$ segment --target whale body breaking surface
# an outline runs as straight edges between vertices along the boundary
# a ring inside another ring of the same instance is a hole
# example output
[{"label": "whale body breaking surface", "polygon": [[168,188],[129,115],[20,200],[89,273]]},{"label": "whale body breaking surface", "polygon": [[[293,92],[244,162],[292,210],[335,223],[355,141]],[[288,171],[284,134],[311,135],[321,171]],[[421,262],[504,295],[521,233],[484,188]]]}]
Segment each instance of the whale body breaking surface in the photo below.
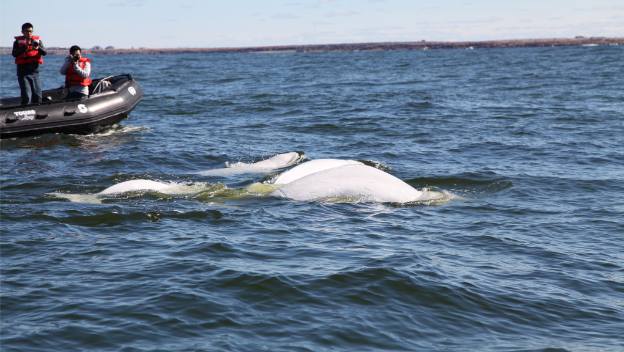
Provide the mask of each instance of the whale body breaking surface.
[{"label": "whale body breaking surface", "polygon": [[310,160],[280,174],[273,182],[275,184],[282,185],[287,184],[311,174],[338,167],[348,165],[363,165],[361,162],[353,160],[333,159],[318,159],[314,160]]},{"label": "whale body breaking surface", "polygon": [[348,164],[333,168],[325,169],[294,180],[288,183],[271,193],[271,195],[301,201],[336,199],[341,200],[354,200],[368,202],[395,203],[404,203],[421,201],[424,193],[414,188],[396,177],[373,167],[361,164]]},{"label": "whale body breaking surface", "polygon": [[268,173],[275,170],[285,168],[294,165],[303,159],[304,157],[303,153],[297,152],[289,152],[287,153],[278,154],[267,159],[253,163],[245,163],[241,162],[231,163],[226,163],[226,168],[213,169],[197,172],[197,174],[205,176],[229,176],[247,173]]},{"label": "whale body breaking surface", "polygon": [[[385,203],[410,203],[442,201],[454,198],[450,193],[416,189],[400,179],[384,171],[355,160],[331,159],[317,159],[301,163],[263,183],[255,183],[245,188],[249,196],[266,195],[300,201],[372,202]],[[72,194],[54,193],[52,195],[74,201],[85,199],[97,200],[103,198],[131,192],[156,192],[171,195],[179,195],[198,194],[207,189],[210,184],[202,183],[183,184],[172,182],[168,183],[144,179],[136,179],[119,183],[109,187],[98,193],[78,197]],[[256,163],[237,163],[223,169],[206,170],[198,173],[205,176],[223,176],[241,173],[268,173],[294,165],[303,159],[303,153],[292,152],[277,155]]]},{"label": "whale body breaking surface", "polygon": [[134,180],[126,181],[113,185],[96,194],[101,195],[106,195],[121,194],[129,192],[140,191],[153,191],[167,194],[166,193],[174,188],[177,184],[164,183],[150,180],[142,179],[138,179]]}]

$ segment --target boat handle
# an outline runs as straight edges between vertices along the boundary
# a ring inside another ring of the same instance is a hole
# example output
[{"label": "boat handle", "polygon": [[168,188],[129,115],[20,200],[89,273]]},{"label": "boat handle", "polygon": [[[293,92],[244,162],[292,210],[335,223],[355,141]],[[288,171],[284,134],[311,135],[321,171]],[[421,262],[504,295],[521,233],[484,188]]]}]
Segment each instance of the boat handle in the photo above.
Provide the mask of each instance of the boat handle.
[{"label": "boat handle", "polygon": [[43,113],[39,113],[35,115],[36,119],[43,119],[47,117],[48,115],[48,113],[44,112]]},{"label": "boat handle", "polygon": [[64,113],[64,115],[68,116],[69,115],[73,115],[77,112],[74,110],[65,110]]}]

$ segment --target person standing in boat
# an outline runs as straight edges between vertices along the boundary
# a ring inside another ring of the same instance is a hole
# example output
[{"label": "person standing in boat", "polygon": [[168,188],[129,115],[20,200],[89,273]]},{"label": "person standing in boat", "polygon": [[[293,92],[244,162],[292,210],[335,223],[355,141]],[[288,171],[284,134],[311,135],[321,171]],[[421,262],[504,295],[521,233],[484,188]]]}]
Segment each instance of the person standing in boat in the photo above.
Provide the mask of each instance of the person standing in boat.
[{"label": "person standing in boat", "polygon": [[90,77],[91,71],[90,59],[81,56],[81,48],[75,44],[69,49],[70,53],[66,58],[60,70],[61,74],[66,75],[65,85],[69,92],[67,98],[72,99],[83,99],[89,96],[89,86],[92,82]]},{"label": "person standing in boat", "polygon": [[12,54],[15,59],[15,63],[17,66],[17,76],[20,89],[21,99],[21,105],[38,104],[42,103],[42,86],[39,77],[39,65],[43,64],[43,58],[47,53],[39,36],[33,35],[33,25],[25,22],[22,26],[22,35],[15,37],[12,50]]}]

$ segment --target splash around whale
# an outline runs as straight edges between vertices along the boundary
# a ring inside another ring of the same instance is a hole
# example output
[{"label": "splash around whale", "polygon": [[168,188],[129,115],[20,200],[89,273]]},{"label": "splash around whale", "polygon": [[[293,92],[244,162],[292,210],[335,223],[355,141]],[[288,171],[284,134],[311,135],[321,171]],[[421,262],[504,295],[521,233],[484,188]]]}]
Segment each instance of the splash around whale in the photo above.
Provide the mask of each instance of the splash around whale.
[{"label": "splash around whale", "polygon": [[[131,192],[154,192],[169,195],[194,195],[203,200],[209,193],[209,198],[220,196],[250,197],[267,196],[290,199],[299,201],[352,202],[369,202],[407,204],[412,203],[434,203],[447,201],[455,197],[451,193],[432,191],[426,189],[418,190],[393,175],[355,160],[331,159],[317,159],[301,163],[263,183],[254,183],[242,189],[230,190],[222,184],[198,183],[184,184],[172,182],[162,182],[144,179],[129,180],[111,186],[97,193],[84,195],[53,193],[51,195],[73,201],[100,202],[102,198],[113,197]],[[203,176],[225,176],[243,173],[268,173],[287,168],[303,160],[303,153],[292,152],[276,155],[268,159],[253,163],[237,163],[223,169],[216,169],[197,172]]]}]

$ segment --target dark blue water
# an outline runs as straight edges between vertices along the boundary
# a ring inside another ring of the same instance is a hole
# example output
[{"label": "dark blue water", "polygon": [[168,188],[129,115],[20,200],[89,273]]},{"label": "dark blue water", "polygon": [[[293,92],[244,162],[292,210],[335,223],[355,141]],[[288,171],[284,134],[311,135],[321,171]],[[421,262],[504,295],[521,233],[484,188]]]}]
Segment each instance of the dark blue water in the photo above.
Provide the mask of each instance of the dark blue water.
[{"label": "dark blue water", "polygon": [[[0,350],[9,351],[624,351],[624,47],[550,48],[332,53],[129,55],[93,57],[95,76],[131,72],[145,89],[145,98],[132,114],[111,132],[88,136],[49,135],[1,142]],[[369,160],[413,186],[449,191],[461,197],[439,205],[404,206],[363,203],[300,202],[269,197],[214,197],[208,192],[178,197],[144,192],[106,200],[102,204],[76,203],[50,196],[51,192],[93,194],[116,183],[139,178],[168,182],[221,184],[233,190],[263,179],[264,175],[241,175],[228,178],[201,177],[193,172],[222,167],[226,161],[254,162],[286,151],[304,151],[309,159],[330,158]],[[60,86],[62,57],[48,57],[41,74],[46,89]],[[3,57],[0,77],[3,97],[18,93],[11,57]]]}]

